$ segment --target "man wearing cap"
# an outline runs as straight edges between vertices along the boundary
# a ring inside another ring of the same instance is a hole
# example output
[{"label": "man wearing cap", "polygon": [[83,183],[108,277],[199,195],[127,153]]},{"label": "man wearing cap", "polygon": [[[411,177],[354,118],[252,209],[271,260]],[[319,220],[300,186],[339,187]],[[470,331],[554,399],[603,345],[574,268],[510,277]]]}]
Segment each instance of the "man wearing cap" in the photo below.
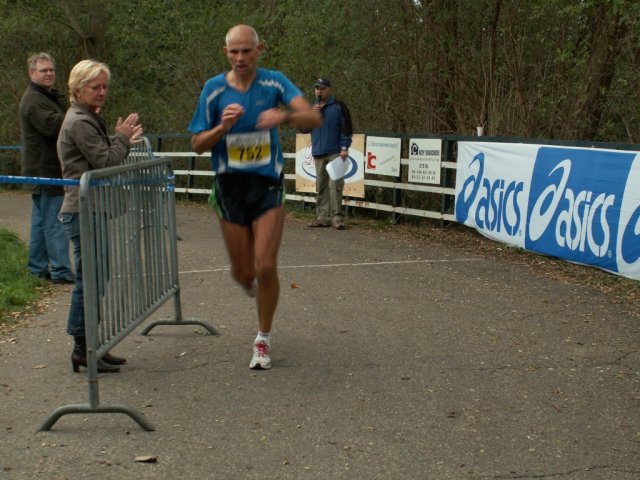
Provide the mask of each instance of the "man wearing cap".
[{"label": "man wearing cap", "polygon": [[314,108],[322,113],[323,122],[321,126],[311,129],[312,147],[312,154],[315,163],[317,200],[316,207],[316,217],[308,226],[313,227],[327,227],[332,226],[339,230],[345,229],[342,201],[344,183],[344,179],[332,180],[326,170],[326,165],[338,156],[347,162],[353,133],[351,117],[346,105],[332,96],[331,81],[324,76],[315,80],[314,87],[316,100]]}]

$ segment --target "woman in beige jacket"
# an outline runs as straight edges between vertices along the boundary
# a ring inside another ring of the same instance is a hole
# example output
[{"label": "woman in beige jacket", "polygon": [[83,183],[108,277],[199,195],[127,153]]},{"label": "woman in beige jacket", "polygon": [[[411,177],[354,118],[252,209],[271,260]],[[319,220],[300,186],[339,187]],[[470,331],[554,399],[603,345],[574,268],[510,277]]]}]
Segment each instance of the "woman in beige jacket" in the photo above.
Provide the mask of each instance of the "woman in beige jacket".
[{"label": "woman in beige jacket", "polygon": [[[105,121],[99,114],[106,100],[110,79],[110,71],[107,65],[93,60],[83,60],[73,67],[68,82],[71,106],[67,112],[58,137],[57,148],[62,168],[63,179],[79,179],[85,171],[99,169],[121,164],[128,155],[130,145],[142,134],[138,113],[131,113],[124,120],[118,119],[113,136],[108,135]],[[82,275],[78,188],[66,186],[65,197],[58,217],[67,235],[72,243],[76,273],[75,286],[72,295],[67,325],[67,333],[75,338],[71,359],[73,371],[77,372],[80,366],[87,366],[84,312],[84,301]],[[119,366],[127,361],[107,353],[98,362],[98,372],[111,372],[119,370]]]}]

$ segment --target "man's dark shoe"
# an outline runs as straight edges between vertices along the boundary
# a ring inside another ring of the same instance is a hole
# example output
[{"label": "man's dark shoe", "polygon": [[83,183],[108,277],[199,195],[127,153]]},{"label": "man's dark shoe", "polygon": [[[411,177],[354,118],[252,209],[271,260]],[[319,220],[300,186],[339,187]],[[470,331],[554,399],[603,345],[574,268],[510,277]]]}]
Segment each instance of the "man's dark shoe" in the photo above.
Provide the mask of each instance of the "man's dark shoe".
[{"label": "man's dark shoe", "polygon": [[333,223],[333,227],[338,230],[345,230],[346,228],[346,226],[342,220],[335,220]]},{"label": "man's dark shoe", "polygon": [[328,227],[331,225],[329,224],[324,224],[319,221],[320,220],[314,219],[310,224],[309,222],[308,227],[315,228]]},{"label": "man's dark shoe", "polygon": [[54,284],[75,284],[75,277],[71,276],[67,276],[67,277],[56,278],[52,278],[51,281]]}]

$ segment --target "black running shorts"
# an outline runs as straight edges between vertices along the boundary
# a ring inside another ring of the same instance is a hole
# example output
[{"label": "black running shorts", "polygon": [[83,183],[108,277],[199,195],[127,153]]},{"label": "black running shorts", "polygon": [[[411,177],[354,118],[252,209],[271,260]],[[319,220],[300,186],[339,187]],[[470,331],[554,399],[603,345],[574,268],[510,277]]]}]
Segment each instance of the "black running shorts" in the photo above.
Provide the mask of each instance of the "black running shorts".
[{"label": "black running shorts", "polygon": [[232,223],[246,226],[250,226],[255,220],[269,210],[278,207],[283,204],[285,199],[284,182],[282,176],[277,180],[254,174],[220,174],[215,176],[211,194],[209,198],[209,203],[216,211],[219,217]]}]

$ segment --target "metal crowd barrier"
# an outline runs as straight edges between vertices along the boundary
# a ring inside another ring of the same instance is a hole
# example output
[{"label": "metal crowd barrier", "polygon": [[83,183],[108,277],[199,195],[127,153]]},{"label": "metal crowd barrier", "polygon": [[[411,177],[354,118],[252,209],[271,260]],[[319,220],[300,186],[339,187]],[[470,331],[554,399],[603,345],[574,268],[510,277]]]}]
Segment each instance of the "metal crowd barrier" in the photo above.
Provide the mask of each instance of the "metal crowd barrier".
[{"label": "metal crowd barrier", "polygon": [[125,160],[124,164],[130,164],[148,160],[155,159],[151,145],[147,137],[141,137],[138,141],[130,146],[130,150],[128,155]]},{"label": "metal crowd barrier", "polygon": [[174,304],[174,318],[154,321],[143,330],[143,336],[157,325],[200,325],[211,334],[218,334],[213,327],[201,321],[182,318],[178,272],[174,185],[174,178],[170,159],[139,160],[153,157],[148,141],[139,147],[124,165],[86,172],[80,180],[80,221],[89,397],[88,404],[72,404],[59,407],[46,419],[39,430],[48,431],[62,415],[77,413],[123,413],[130,416],[145,430],[154,429],[144,416],[128,405],[120,404],[100,404],[97,361],[171,298]]}]

